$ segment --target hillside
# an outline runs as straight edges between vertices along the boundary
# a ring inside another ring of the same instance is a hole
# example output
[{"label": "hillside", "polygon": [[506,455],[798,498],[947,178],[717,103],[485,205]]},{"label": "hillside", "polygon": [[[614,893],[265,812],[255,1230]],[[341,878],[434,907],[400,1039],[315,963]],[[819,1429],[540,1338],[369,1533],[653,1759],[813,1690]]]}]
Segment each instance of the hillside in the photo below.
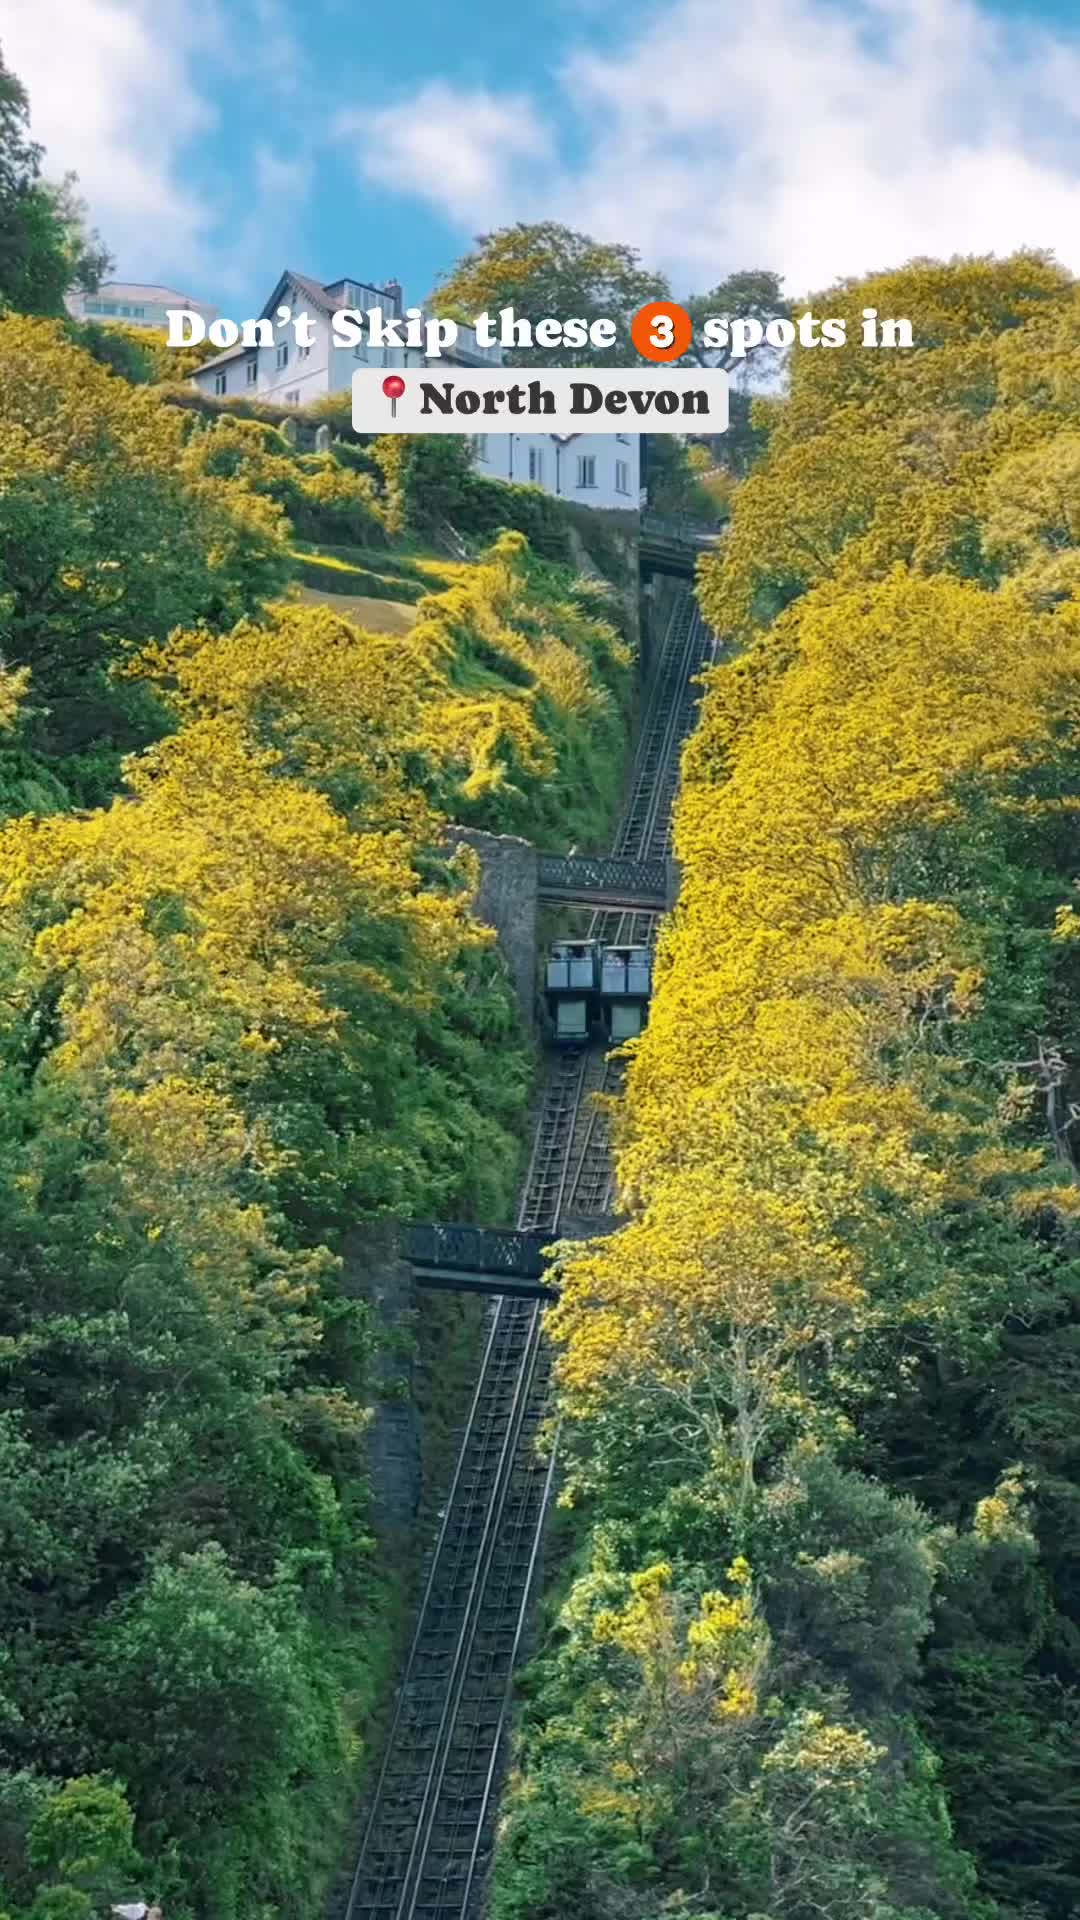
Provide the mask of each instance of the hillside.
[{"label": "hillside", "polygon": [[[493,488],[505,517],[548,526],[547,558],[494,518],[445,544],[432,473],[458,484],[441,454],[417,478],[384,449],[298,453],[272,424],[176,405],[168,390],[123,379],[75,347],[57,322],[0,318],[0,1213],[1,1720],[2,1907],[19,1920],[71,1920],[149,1884],[172,1919],[261,1920],[268,1911],[315,1916],[365,1760],[359,1733],[388,1688],[401,1582],[376,1551],[362,1435],[386,1368],[362,1266],[346,1237],[383,1216],[506,1219],[514,1189],[532,1064],[493,937],[469,911],[476,870],[442,838],[448,819],[558,844],[604,836],[620,784],[633,667],[619,595],[568,566],[570,531],[535,491]],[[438,1401],[460,1320],[433,1307],[419,1372]],[[367,604],[397,609],[394,632],[351,618]]]},{"label": "hillside", "polygon": [[661,947],[659,996],[631,1061],[618,1170],[631,1222],[610,1240],[566,1249],[556,1310],[564,1472],[564,1570],[527,1695],[492,1908],[497,1920],[692,1914],[706,1920],[1068,1920],[1080,1904],[1078,1762],[1077,1220],[1080,1212],[1076,813],[1080,791],[1080,300],[1071,278],[1038,255],[924,265],[830,292],[825,310],[913,313],[921,345],[912,353],[807,353],[793,358],[790,395],[757,406],[767,454],[737,493],[725,551],[701,562],[700,601],[733,650],[711,676],[677,814],[684,890]]},{"label": "hillside", "polygon": [[[699,601],[726,644],[685,757],[676,833],[684,886],[659,951],[659,990],[616,1117],[625,1227],[607,1240],[563,1248],[555,1310],[562,1488],[540,1644],[527,1674],[492,1894],[492,1920],[1071,1920],[1077,1906],[1077,1248],[1080,1082],[1075,819],[1080,778],[1080,306],[1073,280],[1040,256],[912,267],[832,292],[831,309],[918,311],[921,343],[911,354],[801,354],[788,393],[755,404],[757,463],[733,490],[730,533],[700,567]],[[500,955],[471,910],[476,868],[444,838],[449,821],[563,846],[604,844],[621,785],[633,669],[633,584],[617,527],[569,514],[536,490],[477,481],[456,441],[356,441],[331,407],[329,448],[294,443],[271,408],[212,405],[118,353],[85,353],[55,322],[0,319],[0,1512],[2,1909],[14,1920],[84,1920],[123,1891],[152,1886],[171,1920],[315,1918],[391,1677],[410,1568],[379,1543],[363,1436],[396,1359],[372,1312],[366,1233],[387,1217],[509,1218],[533,1071]],[[430,1301],[414,1336],[432,1463],[471,1360],[469,1315]]]}]

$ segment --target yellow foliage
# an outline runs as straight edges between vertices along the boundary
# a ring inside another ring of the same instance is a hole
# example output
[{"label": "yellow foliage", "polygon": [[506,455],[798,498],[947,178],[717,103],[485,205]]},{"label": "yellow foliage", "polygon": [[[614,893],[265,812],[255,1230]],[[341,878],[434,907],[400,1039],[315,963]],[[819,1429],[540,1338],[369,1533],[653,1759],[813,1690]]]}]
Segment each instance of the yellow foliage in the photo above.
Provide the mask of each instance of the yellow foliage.
[{"label": "yellow foliage", "polygon": [[29,671],[10,672],[0,666],[0,732],[9,730],[14,726],[20,705],[29,683]]},{"label": "yellow foliage", "polygon": [[879,1762],[886,1757],[887,1747],[876,1745],[862,1729],[854,1729],[830,1722],[820,1711],[806,1711],[798,1715],[777,1745],[765,1755],[761,1765],[767,1772],[801,1776],[818,1791],[855,1791],[864,1786]]},{"label": "yellow foliage", "polygon": [[[840,287],[820,296],[820,304],[848,321],[848,344],[842,349],[793,355],[790,397],[770,414],[770,457],[738,490],[738,509],[724,548],[701,562],[701,594],[707,616],[721,629],[746,637],[772,622],[792,601],[826,580],[880,578],[899,563],[923,573],[969,573],[980,564],[984,526],[987,568],[998,565],[1018,535],[999,505],[1027,475],[1011,464],[1060,428],[1065,382],[1048,378],[1047,369],[1060,363],[1066,338],[1074,366],[1079,325],[1076,288],[1065,271],[1036,253],[1023,253],[1006,260],[916,261],[904,269]],[[917,350],[865,350],[860,344],[862,308],[912,319]],[[1031,590],[1046,599],[1054,584],[1032,580]]]},{"label": "yellow foliage", "polygon": [[741,1558],[729,1568],[727,1578],[734,1592],[708,1591],[701,1596],[696,1613],[689,1613],[685,1599],[674,1590],[672,1565],[661,1561],[629,1577],[630,1598],[623,1608],[603,1608],[595,1615],[592,1632],[595,1644],[616,1648],[638,1666],[646,1696],[670,1697],[672,1690],[687,1700],[702,1699],[711,1715],[729,1721],[752,1717],[758,1709],[757,1683],[767,1650],[767,1635],[754,1606],[749,1565]]},{"label": "yellow foliage", "polygon": [[[1045,1173],[1043,1149],[1003,1139],[996,1097],[965,1103],[951,1061],[986,1000],[981,933],[958,900],[936,896],[931,876],[939,845],[984,815],[986,840],[1016,817],[1042,829],[1069,797],[1047,777],[1058,756],[1080,747],[1080,624],[1073,604],[1042,612],[1018,593],[892,568],[879,580],[824,579],[772,628],[773,668],[760,675],[753,655],[715,670],[686,763],[675,838],[684,876],[678,914],[663,935],[650,1025],[632,1051],[626,1102],[616,1124],[619,1181],[631,1224],[611,1239],[563,1249],[561,1299],[550,1315],[565,1411],[587,1420],[615,1393],[668,1406],[671,1449],[736,1453],[748,1498],[757,1454],[768,1433],[815,1418],[805,1365],[884,1324],[980,1311],[951,1273],[941,1237],[948,1210],[1002,1190],[1019,1206]],[[849,459],[843,424],[835,468],[785,507],[780,482],[787,453],[766,468],[769,514],[779,522],[765,540],[751,481],[741,492],[726,577],[738,577],[741,520],[749,553],[801,534],[802,518],[859,498],[862,459]],[[1035,545],[1048,508],[1035,499],[1025,524]],[[1062,907],[1057,938],[1073,938],[1077,915]],[[1062,1182],[1061,1212],[1073,1210],[1073,1192]]]}]

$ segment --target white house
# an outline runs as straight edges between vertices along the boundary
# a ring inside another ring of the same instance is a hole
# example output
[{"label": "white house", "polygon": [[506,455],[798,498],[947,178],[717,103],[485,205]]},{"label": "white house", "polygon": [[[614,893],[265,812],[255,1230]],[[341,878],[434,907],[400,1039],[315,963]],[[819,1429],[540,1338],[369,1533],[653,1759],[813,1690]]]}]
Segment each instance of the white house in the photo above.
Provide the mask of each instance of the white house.
[{"label": "white house", "polygon": [[207,324],[218,317],[218,309],[173,288],[155,285],[106,281],[92,294],[73,290],[65,297],[67,309],[74,319],[117,322],[136,327],[166,329],[168,324],[166,316],[169,309],[188,308],[201,315]]},{"label": "white house", "polygon": [[474,435],[474,460],[477,470],[488,477],[538,485],[556,496],[594,507],[637,510],[640,493],[640,435],[628,433],[560,435],[534,433]]},{"label": "white house", "polygon": [[[403,292],[397,281],[379,287],[350,278],[324,284],[291,270],[284,271],[258,317],[273,320],[279,307],[288,306],[294,316],[306,310],[312,322],[312,345],[299,348],[291,326],[279,327],[275,344],[230,347],[203,363],[192,376],[193,384],[212,397],[247,396],[280,405],[302,407],[327,394],[347,391],[357,365],[396,367],[432,365],[418,349],[334,344],[330,316],[340,307],[381,308],[386,318],[403,315]],[[535,433],[471,435],[476,470],[487,477],[536,484],[554,495],[595,507],[637,510],[640,492],[640,436],[633,434],[582,434],[568,437]],[[461,326],[458,341],[441,356],[452,365],[500,365],[503,356],[500,347],[480,348],[471,329]]]},{"label": "white house", "polygon": [[400,367],[408,363],[404,349],[337,346],[332,339],[331,316],[339,307],[380,307],[388,318],[402,313],[402,290],[396,282],[381,288],[347,278],[323,285],[291,270],[282,274],[258,317],[273,321],[280,306],[288,307],[294,316],[305,311],[311,318],[313,339],[308,347],[297,346],[291,325],[275,326],[276,343],[253,347],[237,344],[206,360],[191,378],[203,392],[219,397],[244,395],[284,406],[306,406],[326,394],[348,390],[357,365]]}]

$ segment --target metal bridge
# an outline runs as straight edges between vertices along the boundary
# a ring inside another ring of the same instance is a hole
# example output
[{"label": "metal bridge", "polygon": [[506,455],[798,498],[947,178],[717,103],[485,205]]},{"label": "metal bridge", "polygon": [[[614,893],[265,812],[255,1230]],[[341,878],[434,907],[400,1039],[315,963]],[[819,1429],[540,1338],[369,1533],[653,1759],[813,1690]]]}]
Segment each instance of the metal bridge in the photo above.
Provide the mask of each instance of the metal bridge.
[{"label": "metal bridge", "polygon": [[[546,1409],[551,1362],[543,1331],[542,1261],[522,1277],[536,1288],[527,1298],[510,1285],[512,1260],[537,1263],[539,1251],[566,1227],[611,1213],[612,1176],[606,1117],[589,1096],[618,1089],[618,1072],[596,1046],[576,1056],[560,1055],[550,1060],[515,1232],[490,1235],[476,1228],[417,1227],[409,1248],[419,1273],[468,1276],[488,1286],[499,1271],[506,1281],[492,1313],[487,1344],[452,1483],[429,1564],[420,1610],[351,1888],[336,1910],[342,1920],[477,1920],[482,1904],[506,1741],[514,1668],[525,1637],[555,1461],[540,1457],[535,1443]],[[670,855],[671,811],[678,778],[680,745],[691,727],[697,695],[693,676],[713,655],[713,641],[688,594],[677,603],[664,642],[642,727],[615,856],[634,865],[664,866]],[[646,904],[637,896],[593,915],[593,934],[612,943],[649,941],[661,909],[651,894]]]},{"label": "metal bridge", "polygon": [[641,860],[619,855],[563,855],[541,854],[538,861],[538,891],[540,900],[546,903],[584,904],[623,909],[641,909],[659,913],[673,903],[676,890],[674,863],[664,859]]},{"label": "metal bridge", "polygon": [[693,579],[699,556],[717,543],[721,536],[719,530],[683,518],[665,517],[648,511],[641,514],[639,529],[639,558],[643,571],[668,574]]},{"label": "metal bridge", "polygon": [[419,1286],[504,1293],[514,1296],[552,1300],[558,1297],[554,1288],[544,1283],[545,1263],[543,1250],[548,1234],[509,1229],[482,1228],[469,1224],[438,1224],[416,1223],[406,1233],[404,1251]]}]

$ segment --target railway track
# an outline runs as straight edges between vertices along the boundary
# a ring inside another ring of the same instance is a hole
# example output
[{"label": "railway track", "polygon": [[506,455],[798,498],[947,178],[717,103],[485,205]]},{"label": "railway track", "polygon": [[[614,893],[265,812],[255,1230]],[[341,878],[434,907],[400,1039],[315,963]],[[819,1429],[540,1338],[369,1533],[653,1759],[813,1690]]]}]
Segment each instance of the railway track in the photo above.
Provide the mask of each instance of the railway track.
[{"label": "railway track", "polygon": [[[487,1343],[453,1479],[429,1565],[418,1618],[353,1880],[335,1920],[475,1920],[482,1900],[515,1664],[526,1631],[554,1462],[540,1459],[535,1443],[547,1400],[551,1357],[542,1336],[543,1303],[501,1298],[493,1311]],[[610,1200],[611,1178],[606,1117],[588,1096],[613,1089],[615,1068],[597,1048],[552,1058],[542,1093],[517,1225],[556,1234],[564,1211],[603,1212]],[[643,724],[616,851],[643,858],[667,852],[681,741],[691,725],[696,696],[692,681],[712,642],[687,594],[673,612]],[[652,938],[656,915],[629,913],[594,916],[597,937],[640,943]]]},{"label": "railway track", "polygon": [[[673,614],[654,691],[642,730],[643,750],[635,767],[630,795],[614,851],[640,859],[667,857],[671,850],[674,802],[678,787],[681,746],[692,727],[698,696],[695,678],[714,656],[714,639],[689,595]],[[614,1185],[608,1110],[592,1100],[584,1138],[568,1190],[568,1210],[577,1216],[604,1215],[612,1209]],[[659,916],[642,911],[594,913],[588,936],[613,945],[644,945],[653,943]],[[617,1060],[605,1060],[597,1092],[616,1098],[623,1088],[624,1066]]]}]

